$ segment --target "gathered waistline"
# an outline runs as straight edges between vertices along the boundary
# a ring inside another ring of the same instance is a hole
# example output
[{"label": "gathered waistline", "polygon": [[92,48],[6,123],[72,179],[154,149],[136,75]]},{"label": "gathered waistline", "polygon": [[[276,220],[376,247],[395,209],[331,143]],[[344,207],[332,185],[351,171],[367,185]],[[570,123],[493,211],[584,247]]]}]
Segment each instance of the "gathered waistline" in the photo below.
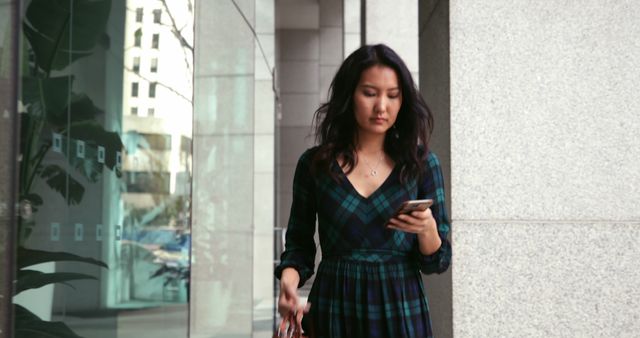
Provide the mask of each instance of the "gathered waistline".
[{"label": "gathered waistline", "polygon": [[349,250],[329,253],[325,254],[323,251],[322,259],[323,261],[327,260],[328,261],[342,260],[363,262],[380,263],[393,263],[410,262],[412,257],[411,252],[392,250],[377,250],[364,249],[360,250]]}]

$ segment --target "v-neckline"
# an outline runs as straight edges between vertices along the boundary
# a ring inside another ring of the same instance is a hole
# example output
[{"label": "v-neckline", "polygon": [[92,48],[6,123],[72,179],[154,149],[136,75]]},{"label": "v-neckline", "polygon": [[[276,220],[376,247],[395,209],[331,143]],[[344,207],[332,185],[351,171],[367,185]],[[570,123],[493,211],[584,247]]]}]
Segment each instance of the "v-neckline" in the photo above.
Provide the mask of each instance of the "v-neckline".
[{"label": "v-neckline", "polygon": [[390,179],[394,173],[398,165],[395,165],[385,179],[372,193],[365,197],[358,191],[349,179],[347,175],[343,170],[337,160],[334,160],[334,164],[339,172],[346,182],[351,190],[360,198],[367,201],[381,190],[387,183]]}]

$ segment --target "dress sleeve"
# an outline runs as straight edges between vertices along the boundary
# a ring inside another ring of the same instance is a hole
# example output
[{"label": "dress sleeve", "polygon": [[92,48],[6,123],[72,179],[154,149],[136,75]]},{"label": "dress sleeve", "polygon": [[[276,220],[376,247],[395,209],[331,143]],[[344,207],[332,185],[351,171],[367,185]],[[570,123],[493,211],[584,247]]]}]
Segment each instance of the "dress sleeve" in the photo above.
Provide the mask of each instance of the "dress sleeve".
[{"label": "dress sleeve", "polygon": [[450,222],[445,203],[444,181],[439,160],[434,153],[429,152],[427,159],[427,166],[419,188],[419,198],[424,199],[433,199],[434,202],[431,208],[434,217],[436,221],[440,238],[442,243],[439,249],[434,253],[430,255],[423,255],[418,251],[420,269],[424,274],[441,273],[447,270],[451,262],[452,251],[451,244],[447,237],[450,231]]},{"label": "dress sleeve", "polygon": [[298,161],[294,176],[293,185],[293,201],[291,207],[289,221],[287,227],[285,239],[285,249],[281,256],[280,263],[275,270],[275,274],[278,279],[281,279],[282,271],[286,268],[291,267],[297,270],[300,276],[300,281],[298,287],[303,286],[306,281],[313,275],[315,262],[316,246],[314,238],[316,219],[315,183],[310,171],[311,159],[312,155],[310,149],[302,155]]}]

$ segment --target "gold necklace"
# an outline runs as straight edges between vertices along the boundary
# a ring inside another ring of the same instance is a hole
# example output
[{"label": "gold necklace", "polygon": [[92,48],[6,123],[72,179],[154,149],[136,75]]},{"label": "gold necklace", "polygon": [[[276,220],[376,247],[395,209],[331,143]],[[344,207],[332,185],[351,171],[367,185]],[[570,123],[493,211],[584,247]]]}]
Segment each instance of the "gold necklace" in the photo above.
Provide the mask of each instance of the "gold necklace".
[{"label": "gold necklace", "polygon": [[377,174],[377,169],[384,157],[385,156],[380,156],[374,168],[368,162],[365,157],[362,157],[363,161],[368,168],[369,166],[370,171],[369,173],[371,177],[375,177]]}]

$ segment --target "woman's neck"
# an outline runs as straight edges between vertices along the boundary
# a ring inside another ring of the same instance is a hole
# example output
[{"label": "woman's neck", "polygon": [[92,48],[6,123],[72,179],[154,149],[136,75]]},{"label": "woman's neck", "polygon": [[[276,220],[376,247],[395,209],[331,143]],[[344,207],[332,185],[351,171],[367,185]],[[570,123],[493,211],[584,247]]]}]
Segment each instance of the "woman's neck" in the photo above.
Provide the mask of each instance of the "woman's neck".
[{"label": "woman's neck", "polygon": [[357,136],[355,145],[356,149],[359,153],[368,154],[377,154],[384,151],[384,145],[385,135],[375,134],[369,134],[359,133]]}]

